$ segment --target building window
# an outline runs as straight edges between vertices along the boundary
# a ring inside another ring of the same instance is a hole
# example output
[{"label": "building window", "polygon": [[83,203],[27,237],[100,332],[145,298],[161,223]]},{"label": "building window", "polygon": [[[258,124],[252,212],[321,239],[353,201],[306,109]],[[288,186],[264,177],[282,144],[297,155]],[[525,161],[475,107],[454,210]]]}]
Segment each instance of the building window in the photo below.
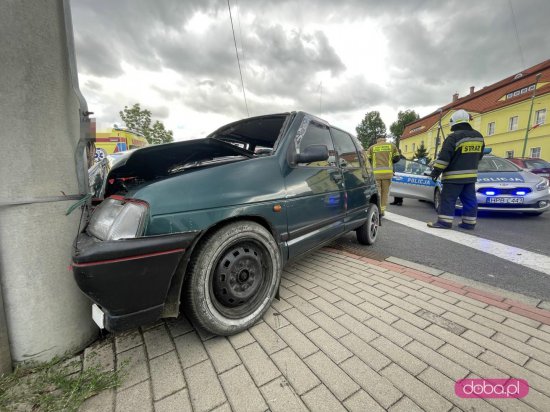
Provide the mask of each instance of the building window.
[{"label": "building window", "polygon": [[541,158],[541,147],[535,147],[530,149],[530,157],[533,158]]},{"label": "building window", "polygon": [[408,152],[408,145],[405,145],[405,152]]},{"label": "building window", "polygon": [[510,151],[505,151],[505,158],[513,158],[514,156],[514,151],[512,150]]},{"label": "building window", "polygon": [[412,150],[414,154],[415,151],[415,143],[412,144]]},{"label": "building window", "polygon": [[514,97],[516,97],[522,94],[535,90],[535,86],[533,83],[532,85],[507,93],[506,98],[506,99],[510,99]]},{"label": "building window", "polygon": [[495,122],[491,122],[488,124],[487,131],[487,136],[490,136],[495,134]]},{"label": "building window", "polygon": [[546,115],[546,109],[542,109],[535,112],[535,124],[537,125],[541,125],[545,123]]},{"label": "building window", "polygon": [[512,116],[514,117],[510,117],[509,122],[509,131],[513,131],[517,130],[518,126],[518,116]]}]

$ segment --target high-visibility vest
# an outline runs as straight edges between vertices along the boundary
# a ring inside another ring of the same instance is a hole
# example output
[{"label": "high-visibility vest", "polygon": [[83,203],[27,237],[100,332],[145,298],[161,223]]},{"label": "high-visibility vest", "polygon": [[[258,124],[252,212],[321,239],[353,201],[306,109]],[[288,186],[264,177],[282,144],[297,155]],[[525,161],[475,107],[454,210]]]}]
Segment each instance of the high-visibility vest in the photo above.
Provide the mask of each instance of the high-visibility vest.
[{"label": "high-visibility vest", "polygon": [[398,156],[399,152],[395,144],[383,142],[384,143],[377,143],[369,147],[366,153],[366,157],[372,165],[374,175],[376,179],[391,179],[393,176],[393,157]]}]

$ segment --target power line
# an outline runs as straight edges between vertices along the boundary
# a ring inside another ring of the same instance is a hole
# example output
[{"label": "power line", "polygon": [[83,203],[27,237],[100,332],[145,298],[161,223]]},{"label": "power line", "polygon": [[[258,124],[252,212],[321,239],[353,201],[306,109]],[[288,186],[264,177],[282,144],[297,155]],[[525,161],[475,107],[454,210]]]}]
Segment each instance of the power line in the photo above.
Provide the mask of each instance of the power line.
[{"label": "power line", "polygon": [[240,19],[240,8],[239,4],[237,0],[235,0],[235,2],[237,6],[237,18],[239,29],[240,40],[241,48],[241,52],[243,64],[243,69],[246,73],[246,64],[244,47],[244,43]]},{"label": "power line", "polygon": [[512,2],[513,1],[509,0],[509,5],[511,10],[513,23],[514,23],[516,38],[518,46],[519,52],[520,50],[520,55],[522,63],[522,70],[526,67],[525,64],[523,52],[520,41],[519,36],[518,30],[516,22],[516,19],[513,7]]},{"label": "power line", "polygon": [[228,7],[229,11],[233,36],[235,49],[238,65],[240,76],[243,94],[247,114],[250,118],[246,97],[244,84],[241,67],[240,62],[239,53],[238,55],[237,45],[234,28],[232,17],[231,9],[230,5],[229,0],[227,0]]}]

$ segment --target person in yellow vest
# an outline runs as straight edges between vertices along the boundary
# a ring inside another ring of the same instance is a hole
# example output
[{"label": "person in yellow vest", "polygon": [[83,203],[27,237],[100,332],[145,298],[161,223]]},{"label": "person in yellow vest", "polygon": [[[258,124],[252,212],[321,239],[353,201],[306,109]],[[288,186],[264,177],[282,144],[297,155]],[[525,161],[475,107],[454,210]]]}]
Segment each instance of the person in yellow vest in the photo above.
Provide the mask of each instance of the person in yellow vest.
[{"label": "person in yellow vest", "polygon": [[381,212],[382,217],[385,213],[390,189],[391,181],[393,174],[393,163],[399,161],[400,157],[399,151],[393,143],[386,142],[386,136],[381,136],[377,138],[376,143],[368,148],[365,153],[365,156],[372,166],[380,198]]}]

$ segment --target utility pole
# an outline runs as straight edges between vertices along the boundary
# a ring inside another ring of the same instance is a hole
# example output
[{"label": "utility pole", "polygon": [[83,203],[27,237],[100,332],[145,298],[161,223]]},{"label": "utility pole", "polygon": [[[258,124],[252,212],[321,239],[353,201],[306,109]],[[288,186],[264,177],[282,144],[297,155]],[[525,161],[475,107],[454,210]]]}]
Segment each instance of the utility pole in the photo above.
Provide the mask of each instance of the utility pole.
[{"label": "utility pole", "polygon": [[7,327],[7,334],[0,330],[1,338],[8,336],[12,361],[16,363],[29,360],[45,361],[59,355],[80,350],[98,334],[91,318],[91,303],[80,291],[67,267],[70,262],[72,245],[78,231],[81,215],[78,210],[66,217],[66,210],[89,191],[83,139],[85,121],[89,113],[78,93],[69,4],[69,0],[19,1],[0,1],[0,49],[2,74],[0,78],[0,152],[4,155],[0,163],[0,282]]},{"label": "utility pole", "polygon": [[522,157],[525,157],[526,148],[528,139],[528,135],[530,127],[531,117],[535,98],[536,94],[537,85],[542,73],[538,73],[536,76],[535,82],[535,86],[532,94],[529,114],[527,126],[524,141],[522,153]]}]

